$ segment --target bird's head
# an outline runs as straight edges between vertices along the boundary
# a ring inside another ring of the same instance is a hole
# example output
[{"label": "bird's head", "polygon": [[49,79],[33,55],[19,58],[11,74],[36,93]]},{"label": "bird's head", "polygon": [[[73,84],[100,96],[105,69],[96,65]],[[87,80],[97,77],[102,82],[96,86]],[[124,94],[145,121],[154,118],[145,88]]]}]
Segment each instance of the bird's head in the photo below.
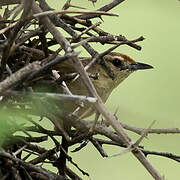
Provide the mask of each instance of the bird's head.
[{"label": "bird's head", "polygon": [[142,70],[154,68],[150,65],[134,61],[132,58],[124,54],[119,53],[115,52],[112,52],[105,56],[104,57],[105,61],[106,61],[113,71],[114,73],[114,77],[113,82],[114,80],[114,85],[117,86],[133,72],[137,71],[138,70]]},{"label": "bird's head", "polygon": [[119,70],[120,71],[126,70],[130,71],[134,72],[132,71],[141,70],[154,68],[150,65],[134,61],[132,58],[124,54],[119,53],[115,52],[112,52],[110,53],[109,54],[105,56],[106,61],[110,62],[114,67],[114,68]]}]

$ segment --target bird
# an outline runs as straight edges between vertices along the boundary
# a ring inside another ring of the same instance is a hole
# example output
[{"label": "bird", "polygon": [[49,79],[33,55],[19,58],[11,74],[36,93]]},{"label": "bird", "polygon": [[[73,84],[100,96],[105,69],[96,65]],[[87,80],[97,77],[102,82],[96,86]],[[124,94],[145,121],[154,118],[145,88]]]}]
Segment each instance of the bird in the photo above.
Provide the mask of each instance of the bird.
[{"label": "bird", "polygon": [[[137,62],[129,56],[118,52],[110,52],[109,54],[105,55],[103,59],[106,64],[105,68],[101,63],[97,63],[90,67],[87,71],[92,82],[98,94],[101,98],[104,103],[106,103],[106,102],[113,90],[123,82],[129,75],[138,70],[152,69],[154,67],[153,66],[139,62]],[[65,82],[71,93],[76,95],[80,95],[89,96],[89,93],[87,89],[80,78],[74,79],[76,80],[68,79],[67,77],[67,81],[65,78]],[[68,61],[66,61],[55,66],[54,69],[57,70],[60,75],[60,77],[76,72],[76,71],[71,61],[66,60]],[[90,116],[95,113],[94,105],[86,104],[77,112],[77,116],[81,119],[86,118]],[[65,102],[67,103],[63,103],[63,108],[64,112],[71,113],[77,108],[77,104],[70,102]],[[81,61],[84,66],[84,67],[91,61],[91,57],[87,59]],[[107,67],[112,71],[113,75],[113,76],[110,75],[106,67]],[[62,89],[58,92],[62,93]]]},{"label": "bird", "polygon": [[[136,71],[141,70],[152,69],[153,66],[141,62],[137,62],[132,58],[128,55],[117,52],[111,52],[104,56],[102,61],[97,61],[105,63],[96,63],[91,66],[87,71],[88,74],[98,94],[102,100],[104,104],[111,94],[113,90],[121,84],[128,76]],[[56,70],[60,76],[60,83],[55,83],[49,84],[49,81],[44,80],[37,78],[38,80],[33,86],[35,91],[57,93],[64,94],[64,89],[62,83],[62,78],[66,85],[67,85],[68,89],[72,94],[77,95],[89,96],[89,93],[86,87],[82,81],[80,77],[76,78],[69,76],[73,78],[65,78],[72,74],[77,73],[76,69],[74,67],[73,62],[69,59],[53,66],[51,70]],[[85,103],[81,106],[77,103],[73,101],[63,100],[52,101],[47,99],[48,103],[47,108],[43,111],[54,113],[55,111],[58,118],[58,124],[64,129],[68,129],[64,126],[70,126],[66,124],[66,117],[76,111],[76,117],[83,119],[89,117],[97,111],[94,108],[93,104]],[[91,62],[92,58],[82,58],[81,61],[84,67]],[[45,75],[49,77],[49,72]],[[41,109],[45,109],[44,105],[41,105],[44,107]],[[77,112],[77,107],[80,107]],[[43,79],[47,79],[44,76]],[[58,82],[57,80],[54,82]],[[49,105],[52,102],[50,106]],[[39,102],[38,105],[39,108]]]},{"label": "bird", "polygon": [[[91,66],[87,71],[88,74],[98,94],[101,98],[105,104],[111,94],[113,90],[121,84],[129,75],[138,70],[152,69],[153,67],[150,65],[139,62],[137,62],[129,56],[118,52],[111,52],[106,55],[99,61],[97,61],[101,63],[96,63]],[[70,59],[58,64],[51,68],[58,72],[61,78],[61,82],[63,78],[63,80],[72,94],[77,95],[89,96],[89,93],[86,87],[82,81],[80,77],[76,78],[72,77],[73,78],[66,78],[69,74],[76,73],[76,69],[74,67],[73,63]],[[69,133],[71,129],[71,125],[66,120],[66,116],[71,114],[76,111],[79,106],[79,104],[72,101],[59,100],[55,102],[59,116],[56,121],[65,132]],[[80,119],[87,118],[97,112],[93,105],[94,104],[84,103],[84,106],[79,108],[79,109],[76,113],[76,117]],[[68,153],[68,142],[65,136],[62,136],[62,140],[61,145],[65,151],[60,151],[59,163],[61,166],[62,172],[59,173],[64,173],[63,167],[67,166],[66,165],[66,157],[65,152]],[[51,92],[59,93],[63,93],[62,85],[56,84],[58,85],[48,87],[51,89]],[[84,67],[91,62],[92,58],[86,58],[81,60]],[[52,106],[48,106],[47,108],[48,112]],[[43,86],[41,83],[37,83],[42,87]],[[59,129],[55,127],[55,131]]]}]

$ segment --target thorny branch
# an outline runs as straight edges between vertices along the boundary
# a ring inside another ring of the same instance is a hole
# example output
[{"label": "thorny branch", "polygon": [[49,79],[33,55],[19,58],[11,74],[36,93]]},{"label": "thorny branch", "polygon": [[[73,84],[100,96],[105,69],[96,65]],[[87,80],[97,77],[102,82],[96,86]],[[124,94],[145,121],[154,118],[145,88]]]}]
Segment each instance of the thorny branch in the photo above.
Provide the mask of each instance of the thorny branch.
[{"label": "thorny branch", "polygon": [[[90,78],[98,78],[97,74],[88,74],[87,70],[101,61],[102,57],[122,45],[127,45],[137,50],[141,50],[141,46],[136,43],[145,40],[142,36],[133,40],[129,40],[122,35],[114,35],[105,31],[99,27],[101,22],[93,24],[89,19],[100,17],[104,15],[116,16],[116,14],[107,12],[125,0],[114,0],[108,4],[94,11],[86,10],[82,9],[78,10],[68,10],[69,7],[80,8],[74,5],[68,0],[60,11],[55,10],[50,7],[45,0],[38,0],[38,2],[31,0],[12,1],[8,0],[2,0],[0,4],[4,13],[0,19],[0,59],[1,63],[0,72],[1,79],[0,88],[1,101],[0,101],[2,120],[0,123],[4,128],[0,134],[2,137],[0,141],[0,178],[5,179],[9,179],[12,173],[18,179],[29,179],[38,178],[43,180],[48,179],[81,179],[78,175],[69,168],[66,163],[66,159],[80,171],[84,175],[89,176],[68,154],[68,147],[83,143],[73,151],[80,151],[90,141],[98,151],[102,157],[109,157],[103,146],[103,144],[117,146],[124,148],[126,152],[131,152],[144,166],[155,179],[159,180],[164,179],[146,158],[150,155],[162,156],[180,162],[180,157],[171,153],[148,150],[139,144],[144,137],[151,133],[163,134],[172,133],[180,133],[179,129],[149,129],[133,127],[120,122],[107,110],[92,83]],[[81,79],[89,92],[89,96],[72,94],[64,80],[71,81],[75,81]],[[86,121],[77,117],[77,112],[81,110],[88,103],[93,105],[97,112],[97,116],[94,121]],[[60,76],[55,69],[56,75],[53,74],[55,66],[64,62],[67,62],[74,67],[75,71]],[[64,100],[78,105],[73,113],[66,113],[64,107]],[[105,51],[100,53],[94,48],[94,42],[102,45],[109,44],[115,45]],[[139,134],[140,137],[135,144],[124,130],[128,130]],[[47,163],[57,168],[59,175],[38,165]],[[84,58],[80,57],[80,53],[74,50],[81,45],[90,56]],[[112,127],[112,128],[96,121],[101,113]],[[42,120],[42,123],[48,122],[54,124],[56,128],[46,128],[34,119]],[[54,144],[49,148],[40,143],[46,142],[49,138]],[[93,59],[84,66],[82,65],[83,59]],[[23,119],[27,121],[16,124],[15,119]],[[15,7],[5,8],[6,5],[12,5],[19,4]],[[64,127],[57,123],[57,122],[63,119]],[[40,92],[34,88],[37,83],[40,87]],[[15,134],[23,131],[24,136]],[[55,51],[50,47],[56,44]],[[62,144],[59,143],[59,137],[62,137]],[[95,138],[95,135],[99,135],[103,138]],[[74,16],[73,13],[78,13],[82,15]],[[47,37],[48,31],[53,36]],[[60,85],[63,89],[67,92],[60,91]],[[41,90],[44,85],[49,88]],[[61,30],[65,31],[68,35],[64,35]],[[34,133],[40,134],[38,138]],[[17,16],[22,11],[19,19]],[[108,140],[103,140],[104,135]],[[107,75],[112,76],[111,71]],[[68,123],[71,127],[65,127]]]}]

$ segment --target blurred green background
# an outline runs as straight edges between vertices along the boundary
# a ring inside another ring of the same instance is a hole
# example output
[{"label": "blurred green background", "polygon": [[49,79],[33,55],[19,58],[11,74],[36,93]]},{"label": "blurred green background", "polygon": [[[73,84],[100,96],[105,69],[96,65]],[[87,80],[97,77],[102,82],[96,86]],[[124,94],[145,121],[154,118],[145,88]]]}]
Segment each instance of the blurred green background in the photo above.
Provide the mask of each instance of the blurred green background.
[{"label": "blurred green background", "polygon": [[[119,17],[104,17],[104,22],[101,26],[103,29],[113,34],[120,34],[124,35],[129,39],[134,39],[142,35],[147,39],[139,44],[144,48],[140,52],[127,46],[122,46],[115,50],[129,55],[137,61],[148,63],[154,66],[153,70],[137,72],[132,75],[115,90],[107,102],[107,106],[112,113],[119,106],[118,118],[123,122],[138,127],[148,127],[155,119],[156,121],[154,128],[167,128],[180,127],[180,98],[179,94],[180,88],[180,70],[179,72],[180,64],[180,2],[177,0],[150,0],[146,1],[142,0],[126,1],[110,12],[119,13]],[[74,160],[85,170],[90,174],[91,179],[101,179],[105,180],[112,179],[121,179],[132,180],[136,179],[143,180],[141,179],[151,180],[152,178],[142,165],[130,153],[119,157],[105,159],[101,158],[97,151],[90,145],[90,144],[79,152],[71,154]],[[146,149],[175,153],[180,156],[180,148],[179,135],[150,135],[142,143]],[[167,179],[176,179],[180,178],[180,164],[174,161],[165,158],[154,156],[149,156],[149,159],[155,168]],[[91,9],[96,9],[109,2],[106,0],[97,2],[94,7],[89,1],[76,1],[72,1],[72,5],[77,5]],[[107,145],[106,149],[109,155],[119,152],[121,150]],[[58,1],[48,1],[55,8],[61,8],[63,4]],[[106,50],[109,46],[96,45],[95,47],[101,51]],[[131,133],[131,138],[135,140],[139,137]]]},{"label": "blurred green background", "polygon": [[[127,39],[135,39],[140,36],[144,36],[146,40],[140,43],[143,48],[140,52],[127,46],[120,46],[116,51],[127,54],[132,57],[137,61],[147,63],[153,65],[155,69],[134,73],[113,92],[107,103],[108,108],[112,113],[119,106],[118,116],[121,122],[138,127],[148,127],[155,119],[156,122],[153,128],[167,128],[180,127],[180,98],[179,94],[180,88],[180,70],[179,72],[180,64],[180,1],[176,0],[150,0],[146,1],[142,0],[126,1],[110,12],[119,13],[119,17],[103,17],[104,22],[100,27],[113,34],[120,34],[125,35]],[[83,179],[88,179],[97,180],[121,179],[132,180],[136,179],[143,180],[153,180],[149,174],[133,155],[129,153],[123,156],[105,159],[100,156],[93,146],[89,145],[79,152],[70,154],[75,162],[84,170],[90,174],[90,178],[83,177]],[[146,149],[167,152],[171,152],[180,155],[180,148],[179,135],[149,135],[142,143]],[[156,169],[167,179],[176,179],[180,178],[180,164],[174,161],[164,158],[156,156],[149,156],[148,158]],[[97,9],[110,1],[104,0],[98,0],[94,7],[91,2],[78,0],[72,0],[72,4],[88,8],[86,9]],[[60,9],[65,1],[49,0],[49,4],[56,9]],[[109,155],[119,152],[122,149],[109,146],[105,146],[105,149]],[[101,52],[110,46],[94,44],[94,47]],[[128,133],[134,141],[139,137],[132,133]]]}]

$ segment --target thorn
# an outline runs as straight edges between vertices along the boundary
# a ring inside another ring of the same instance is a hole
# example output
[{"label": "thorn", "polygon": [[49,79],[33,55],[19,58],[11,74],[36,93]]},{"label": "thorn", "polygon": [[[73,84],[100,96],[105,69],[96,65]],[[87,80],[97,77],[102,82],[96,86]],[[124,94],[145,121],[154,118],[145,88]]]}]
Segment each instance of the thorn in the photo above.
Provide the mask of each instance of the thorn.
[{"label": "thorn", "polygon": [[119,106],[118,105],[114,113],[115,118],[118,119],[117,116],[117,114],[119,110]]},{"label": "thorn", "polygon": [[133,149],[131,145],[130,146],[116,154],[109,156],[107,157],[109,158],[119,156],[127,153],[132,151]]},{"label": "thorn", "polygon": [[92,126],[89,131],[89,133],[93,133],[96,125],[98,121],[100,114],[99,112],[96,112],[95,118]]},{"label": "thorn", "polygon": [[70,152],[78,152],[79,151],[88,144],[89,140],[90,139],[85,139],[87,140],[83,140],[85,141],[79,145],[81,146],[79,146]]},{"label": "thorn", "polygon": [[157,121],[154,120],[147,129],[145,129],[142,133],[140,137],[134,144],[135,147],[139,146],[140,143],[148,133],[148,132],[152,127],[155,123]]},{"label": "thorn", "polygon": [[99,16],[100,19],[104,22],[103,18],[101,17],[103,16]]}]

